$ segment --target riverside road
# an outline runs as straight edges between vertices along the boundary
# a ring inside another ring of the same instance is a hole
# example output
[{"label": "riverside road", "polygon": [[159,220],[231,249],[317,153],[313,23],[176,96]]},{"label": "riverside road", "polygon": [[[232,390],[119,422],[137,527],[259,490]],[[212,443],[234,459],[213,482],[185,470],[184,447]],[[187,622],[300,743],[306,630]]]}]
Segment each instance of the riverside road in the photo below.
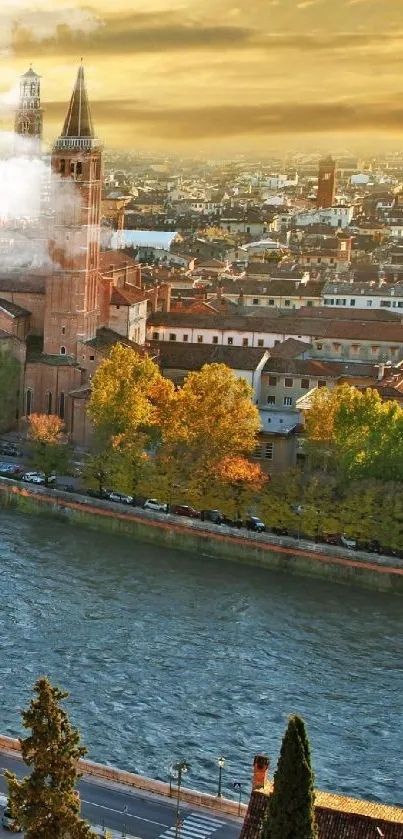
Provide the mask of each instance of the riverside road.
[{"label": "riverside road", "polygon": [[[176,814],[176,803],[173,799],[161,800],[136,790],[121,791],[84,778],[79,784],[83,815],[91,824],[100,826],[104,824],[106,828],[122,832],[124,827],[126,834],[144,839],[173,839]],[[237,839],[242,821],[211,810],[202,809],[180,802],[180,813],[183,824],[180,835],[182,839]],[[6,785],[2,775],[5,768],[9,769],[19,776],[24,775],[27,770],[21,761],[0,750],[0,793],[6,794]]]},{"label": "riverside road", "polygon": [[33,681],[44,673],[72,693],[67,706],[73,723],[79,727],[91,759],[167,782],[169,764],[183,758],[190,763],[186,786],[217,794],[218,758],[224,756],[223,793],[234,796],[233,782],[242,782],[246,800],[254,753],[268,753],[274,767],[288,714],[299,711],[306,719],[311,740],[317,786],[330,791],[402,805],[401,758],[403,747],[403,691],[401,598],[266,571],[142,543],[134,539],[77,527],[56,519],[23,515],[2,509],[0,513],[0,676],[1,682],[0,733],[16,736],[21,734],[20,710],[30,702]]}]

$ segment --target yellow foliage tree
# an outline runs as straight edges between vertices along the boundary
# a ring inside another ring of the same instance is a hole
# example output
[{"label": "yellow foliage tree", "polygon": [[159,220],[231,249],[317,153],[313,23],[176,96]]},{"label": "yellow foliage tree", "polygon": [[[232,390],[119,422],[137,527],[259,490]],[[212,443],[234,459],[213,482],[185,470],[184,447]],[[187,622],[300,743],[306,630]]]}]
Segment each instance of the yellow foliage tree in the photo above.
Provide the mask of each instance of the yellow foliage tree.
[{"label": "yellow foliage tree", "polygon": [[233,457],[227,456],[218,463],[216,469],[216,479],[219,487],[222,491],[223,501],[229,501],[233,507],[235,518],[240,519],[245,511],[246,507],[251,504],[255,496],[261,492],[268,478],[262,471],[261,467],[257,464],[252,463],[242,456],[237,456]]},{"label": "yellow foliage tree", "polygon": [[28,460],[31,468],[42,471],[45,476],[45,484],[46,486],[52,473],[66,474],[70,469],[70,457],[71,453],[65,437],[65,430],[63,421],[55,415],[40,414],[36,413],[30,415],[28,422]]}]

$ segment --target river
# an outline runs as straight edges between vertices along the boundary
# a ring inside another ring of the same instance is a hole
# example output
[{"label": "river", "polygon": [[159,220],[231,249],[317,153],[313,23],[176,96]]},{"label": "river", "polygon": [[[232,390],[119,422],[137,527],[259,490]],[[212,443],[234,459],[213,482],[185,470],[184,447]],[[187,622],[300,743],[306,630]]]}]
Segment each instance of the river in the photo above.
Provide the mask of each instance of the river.
[{"label": "river", "polygon": [[264,752],[275,762],[288,715],[296,711],[306,717],[318,787],[350,795],[402,804],[401,759],[403,748],[403,638],[401,598],[278,574],[166,549],[65,524],[51,518],[37,518],[0,510],[1,602],[0,622],[2,699],[0,705],[0,732],[14,736],[22,733],[19,712],[29,702],[33,681],[43,673],[71,692],[68,707],[72,719],[80,729],[92,759],[165,780],[170,762],[185,757],[191,763],[186,785],[217,793],[217,757],[225,756],[223,788],[230,792],[234,780],[249,783],[254,753]]}]

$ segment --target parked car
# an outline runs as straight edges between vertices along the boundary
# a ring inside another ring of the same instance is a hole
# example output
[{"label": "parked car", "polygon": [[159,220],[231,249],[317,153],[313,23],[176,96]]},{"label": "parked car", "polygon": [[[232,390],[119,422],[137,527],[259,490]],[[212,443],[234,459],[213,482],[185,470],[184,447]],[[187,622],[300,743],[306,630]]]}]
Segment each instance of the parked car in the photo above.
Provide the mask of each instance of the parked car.
[{"label": "parked car", "polygon": [[16,819],[12,815],[10,810],[7,805],[4,810],[1,821],[1,825],[12,832],[21,832],[21,828]]},{"label": "parked car", "polygon": [[146,499],[143,505],[143,508],[158,512],[168,512],[168,503],[162,503],[155,499]]},{"label": "parked car", "polygon": [[[41,472],[27,472],[23,474],[22,479],[23,481],[36,484],[45,484],[45,473]],[[51,474],[48,478],[48,484],[54,484],[56,480],[56,476]]]},{"label": "parked car", "polygon": [[378,540],[357,540],[357,549],[360,550],[372,553],[381,553],[382,549],[380,544]]},{"label": "parked car", "polygon": [[201,513],[191,506],[187,505],[175,505],[172,510],[172,513],[176,515],[183,516],[191,518],[199,518]]},{"label": "parked car", "polygon": [[246,519],[245,524],[247,530],[257,532],[264,532],[266,529],[265,525],[257,516],[251,516]]},{"label": "parked car", "polygon": [[132,505],[133,501],[133,497],[131,495],[127,495],[119,492],[111,491],[108,495],[109,500],[114,502],[123,504]]},{"label": "parked car", "polygon": [[109,498],[110,493],[108,491],[104,490],[94,489],[91,488],[87,490],[87,495],[93,498],[105,500],[108,500]]},{"label": "parked car", "polygon": [[341,539],[340,535],[338,534],[322,534],[324,535],[320,537],[320,541],[322,541],[326,544],[333,545],[340,545]]},{"label": "parked car", "polygon": [[349,549],[356,549],[357,547],[357,541],[353,538],[343,534],[340,539],[341,542],[343,546],[348,548]]},{"label": "parked car", "polygon": [[21,452],[17,445],[12,443],[2,443],[0,446],[0,454],[6,456],[17,457],[21,457]]},{"label": "parked car", "polygon": [[224,521],[225,517],[219,510],[202,510],[200,514],[201,521],[210,521],[216,524],[221,525]]},{"label": "parked car", "polygon": [[240,519],[232,519],[226,516],[224,516],[223,524],[227,525],[227,526],[236,528],[240,529],[243,525],[243,521]]},{"label": "parked car", "polygon": [[25,471],[21,465],[12,463],[0,463],[0,474],[7,475],[12,475],[21,474]]}]

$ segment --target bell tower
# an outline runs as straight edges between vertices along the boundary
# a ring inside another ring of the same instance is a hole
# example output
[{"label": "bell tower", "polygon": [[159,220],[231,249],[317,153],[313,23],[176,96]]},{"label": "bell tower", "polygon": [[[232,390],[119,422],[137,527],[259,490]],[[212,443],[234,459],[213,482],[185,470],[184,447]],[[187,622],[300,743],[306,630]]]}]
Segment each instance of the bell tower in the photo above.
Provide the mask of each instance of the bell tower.
[{"label": "bell tower", "polygon": [[41,153],[43,122],[43,112],[41,107],[40,90],[40,83],[41,77],[34,72],[31,65],[28,71],[21,76],[20,81],[20,89],[19,106],[15,116],[15,152],[18,154],[26,154],[38,157]]},{"label": "bell tower", "polygon": [[79,70],[61,135],[54,144],[51,159],[51,200],[54,219],[52,239],[49,250],[53,265],[52,273],[47,280],[45,310],[44,337],[44,350],[46,354],[66,356],[77,359],[78,343],[95,338],[98,318],[98,281],[100,238],[100,217],[102,174],[102,147],[94,132],[84,77],[84,70],[81,64]]}]

